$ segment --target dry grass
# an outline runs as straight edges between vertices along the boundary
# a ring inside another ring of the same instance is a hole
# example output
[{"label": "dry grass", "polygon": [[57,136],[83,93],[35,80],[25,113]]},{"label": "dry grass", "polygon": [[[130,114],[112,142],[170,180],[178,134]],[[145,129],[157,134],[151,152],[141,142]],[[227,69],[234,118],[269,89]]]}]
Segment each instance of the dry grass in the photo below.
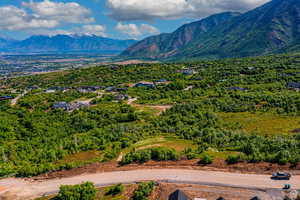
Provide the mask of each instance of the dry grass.
[{"label": "dry grass", "polygon": [[57,164],[69,163],[76,162],[82,162],[96,159],[100,157],[101,155],[102,154],[98,151],[88,151],[86,152],[82,152],[66,156],[65,158],[59,161],[57,161]]},{"label": "dry grass", "polygon": [[288,134],[292,134],[293,130],[300,128],[300,117],[288,116],[282,116],[277,114],[267,113],[253,113],[245,112],[243,113],[218,113],[219,117],[224,121],[227,128],[236,130],[240,130],[244,131],[248,133],[255,133],[265,135]]}]

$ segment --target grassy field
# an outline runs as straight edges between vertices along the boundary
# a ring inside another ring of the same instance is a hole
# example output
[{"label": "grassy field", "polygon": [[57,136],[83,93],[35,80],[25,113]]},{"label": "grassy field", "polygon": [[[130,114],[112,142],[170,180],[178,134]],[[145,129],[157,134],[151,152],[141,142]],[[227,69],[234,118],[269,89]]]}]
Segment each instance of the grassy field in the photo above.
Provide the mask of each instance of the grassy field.
[{"label": "grassy field", "polygon": [[83,152],[77,153],[70,155],[66,156],[65,158],[56,162],[57,165],[62,165],[66,163],[74,163],[79,165],[91,163],[98,161],[100,161],[102,159],[102,155],[101,154],[99,151],[86,151],[88,152]]},{"label": "grassy field", "polygon": [[223,120],[227,128],[236,130],[240,130],[244,131],[248,133],[255,133],[265,135],[288,134],[292,134],[294,130],[300,128],[300,116],[293,117],[295,116],[283,116],[275,114],[269,113],[253,113],[245,112],[243,113],[218,113],[219,117]]},{"label": "grassy field", "polygon": [[138,150],[150,148],[155,147],[165,147],[172,148],[179,152],[180,152],[187,148],[193,148],[197,146],[191,141],[180,139],[179,139],[175,137],[171,137],[157,136],[159,137],[150,138],[136,143],[130,147],[124,150],[122,153],[127,153],[133,150],[134,149]]}]

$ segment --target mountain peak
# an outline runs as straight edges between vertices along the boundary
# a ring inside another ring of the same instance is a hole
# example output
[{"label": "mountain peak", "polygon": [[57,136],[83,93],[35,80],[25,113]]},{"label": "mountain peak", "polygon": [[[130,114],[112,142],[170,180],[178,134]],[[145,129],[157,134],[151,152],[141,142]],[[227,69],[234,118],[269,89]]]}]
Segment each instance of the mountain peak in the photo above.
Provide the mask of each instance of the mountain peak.
[{"label": "mountain peak", "polygon": [[277,52],[284,52],[297,49],[300,44],[300,0],[273,0],[257,8],[243,14],[232,12],[227,12],[213,15],[199,21],[184,25],[172,33],[149,37],[125,50],[120,56],[135,58],[168,59],[201,58],[214,58],[236,57],[253,56]]}]

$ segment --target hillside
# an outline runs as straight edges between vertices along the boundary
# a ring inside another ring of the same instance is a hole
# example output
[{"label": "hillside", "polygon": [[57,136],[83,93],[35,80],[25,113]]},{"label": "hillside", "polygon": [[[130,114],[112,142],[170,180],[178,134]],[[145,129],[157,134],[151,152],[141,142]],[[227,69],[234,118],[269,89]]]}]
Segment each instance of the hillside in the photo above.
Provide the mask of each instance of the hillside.
[{"label": "hillside", "polygon": [[300,170],[300,124],[300,97],[299,54],[289,54],[271,56],[237,59],[227,59],[215,61],[204,61],[192,63],[167,63],[135,64],[124,66],[113,65],[69,70],[23,77],[0,79],[0,139],[0,177],[10,176],[29,177],[47,172],[74,168],[91,163],[111,161],[125,165],[132,163],[142,163],[152,160],[178,160],[195,159],[190,164],[196,167],[200,163],[224,169],[241,162],[244,168],[253,170],[255,165],[267,173],[273,171],[291,169]]},{"label": "hillside", "polygon": [[65,35],[47,36],[40,35],[36,36],[31,36],[31,37],[21,41],[16,41],[12,43],[2,42],[0,40],[0,48],[2,44],[2,51],[7,52],[20,52],[18,53],[26,52],[26,53],[30,52],[34,53],[53,52],[110,52],[114,53],[119,52],[125,49],[129,46],[136,42],[135,40],[119,40],[101,37],[93,35],[84,35],[80,36],[76,35]]},{"label": "hillside", "polygon": [[[139,57],[155,59],[174,59],[197,58],[218,58],[235,57],[254,56],[264,54],[274,53],[295,51],[299,50],[300,18],[300,1],[296,0],[273,0],[265,5],[240,15],[236,13],[223,13],[215,15],[193,23],[184,25],[174,32],[170,34],[164,34],[147,38],[130,47],[120,55],[124,57]],[[216,23],[203,29],[203,25],[212,20],[216,20]]]}]

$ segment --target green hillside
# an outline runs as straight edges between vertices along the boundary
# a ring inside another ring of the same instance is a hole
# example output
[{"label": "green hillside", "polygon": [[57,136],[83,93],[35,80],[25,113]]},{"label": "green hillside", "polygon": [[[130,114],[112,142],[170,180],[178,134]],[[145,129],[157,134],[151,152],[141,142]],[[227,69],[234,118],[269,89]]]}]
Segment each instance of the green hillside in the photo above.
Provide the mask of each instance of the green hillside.
[{"label": "green hillside", "polygon": [[[121,66],[103,66],[0,80],[0,96],[7,95],[19,98],[15,101],[0,100],[0,176],[32,176],[51,171],[73,168],[95,162],[104,162],[117,159],[123,154],[122,163],[145,162],[150,159],[157,160],[198,159],[205,157],[209,161],[216,159],[244,162],[270,162],[293,167],[298,170],[297,164],[300,159],[300,92],[300,54],[287,54],[272,56],[173,64],[144,64]],[[58,107],[57,102],[65,102],[69,107]],[[144,83],[134,87],[140,80]],[[154,81],[156,85],[150,85]]]},{"label": "green hillside", "polygon": [[163,59],[168,60],[197,59],[211,59],[235,57],[255,56],[274,53],[293,52],[299,50],[300,20],[300,2],[297,0],[274,0],[260,7],[243,14],[233,13],[223,13],[211,16],[200,21],[185,25],[181,27],[173,33],[150,37],[135,44],[122,53],[121,56],[129,58]]}]

